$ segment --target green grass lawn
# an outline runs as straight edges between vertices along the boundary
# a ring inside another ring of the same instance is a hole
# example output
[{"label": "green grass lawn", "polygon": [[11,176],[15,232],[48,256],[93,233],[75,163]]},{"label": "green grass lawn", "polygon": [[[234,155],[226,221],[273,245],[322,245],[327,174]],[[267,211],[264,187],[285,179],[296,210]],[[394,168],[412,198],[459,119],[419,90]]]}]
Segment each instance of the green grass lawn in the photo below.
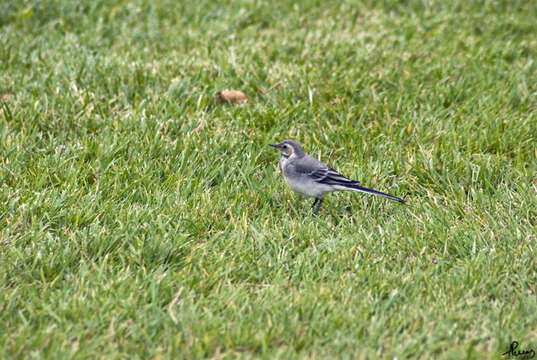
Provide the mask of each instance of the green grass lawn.
[{"label": "green grass lawn", "polygon": [[[533,1],[291,1],[148,1],[0,0],[0,326],[0,358],[90,359],[243,358],[344,358],[501,359],[513,340],[520,342],[519,350],[537,349],[537,2]],[[318,217],[305,216],[313,202],[287,190],[277,166],[278,152],[267,144],[294,138],[310,153],[362,184],[409,200],[405,205],[357,193],[328,194]],[[242,90],[250,97],[250,105],[218,105],[213,94],[225,88]]]}]

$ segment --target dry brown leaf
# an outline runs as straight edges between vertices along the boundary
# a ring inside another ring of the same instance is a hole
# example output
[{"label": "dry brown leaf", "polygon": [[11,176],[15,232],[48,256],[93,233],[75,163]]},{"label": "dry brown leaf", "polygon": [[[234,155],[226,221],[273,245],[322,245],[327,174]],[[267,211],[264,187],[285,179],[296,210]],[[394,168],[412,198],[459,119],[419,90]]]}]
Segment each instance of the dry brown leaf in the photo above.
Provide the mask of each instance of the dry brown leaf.
[{"label": "dry brown leaf", "polygon": [[0,101],[6,101],[13,97],[13,95],[8,93],[0,93]]},{"label": "dry brown leaf", "polygon": [[234,104],[240,104],[247,103],[249,102],[247,97],[243,92],[236,90],[224,90],[216,93],[216,98],[219,102],[223,103]]}]

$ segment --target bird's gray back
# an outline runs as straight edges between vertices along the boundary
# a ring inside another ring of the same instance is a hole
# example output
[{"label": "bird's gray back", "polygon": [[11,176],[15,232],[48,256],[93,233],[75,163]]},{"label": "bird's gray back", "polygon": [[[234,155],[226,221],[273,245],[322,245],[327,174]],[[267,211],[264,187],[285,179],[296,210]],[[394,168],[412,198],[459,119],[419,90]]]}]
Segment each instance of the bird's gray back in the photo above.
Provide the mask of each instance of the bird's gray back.
[{"label": "bird's gray back", "polygon": [[358,185],[359,181],[349,179],[342,175],[337,171],[311,156],[306,155],[302,157],[290,160],[286,165],[284,170],[284,175],[297,177],[308,178],[317,182],[332,185]]},{"label": "bird's gray back", "polygon": [[328,169],[327,165],[312,157],[306,154],[305,156],[298,158],[289,159],[282,170],[289,175],[293,175],[297,176],[308,175],[316,171],[323,169]]}]

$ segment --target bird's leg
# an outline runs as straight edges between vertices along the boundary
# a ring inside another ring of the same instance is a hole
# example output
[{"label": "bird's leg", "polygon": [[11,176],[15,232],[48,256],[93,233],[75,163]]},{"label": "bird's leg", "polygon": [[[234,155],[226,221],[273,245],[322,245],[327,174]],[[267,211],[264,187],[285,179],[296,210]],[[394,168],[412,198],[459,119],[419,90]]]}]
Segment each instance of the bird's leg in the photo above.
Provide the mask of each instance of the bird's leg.
[{"label": "bird's leg", "polygon": [[[315,207],[319,200],[320,199],[316,198],[315,199],[312,205],[312,209]],[[302,218],[304,219],[306,214],[302,214]]]},{"label": "bird's leg", "polygon": [[[315,198],[315,199],[312,205],[312,209],[315,208],[314,213],[314,215],[317,215],[321,204],[322,202],[322,198]],[[305,218],[305,214],[304,215],[303,213],[302,218]]]},{"label": "bird's leg", "polygon": [[315,215],[318,215],[318,212],[322,204],[323,200],[322,196],[321,198],[316,198],[316,200],[313,205],[315,205],[316,202],[317,204],[317,206],[314,212]]}]

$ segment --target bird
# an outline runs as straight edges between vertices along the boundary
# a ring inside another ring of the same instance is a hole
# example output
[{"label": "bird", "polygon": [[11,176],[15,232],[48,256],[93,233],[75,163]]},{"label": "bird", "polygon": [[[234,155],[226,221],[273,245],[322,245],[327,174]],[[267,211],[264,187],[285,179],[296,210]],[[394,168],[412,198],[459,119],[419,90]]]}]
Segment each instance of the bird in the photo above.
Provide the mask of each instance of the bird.
[{"label": "bird", "polygon": [[311,208],[315,208],[314,215],[318,215],[319,210],[322,204],[324,195],[334,191],[356,191],[379,196],[404,204],[406,200],[375,190],[367,188],[361,186],[359,181],[349,179],[341,174],[337,171],[318,160],[306,154],[302,148],[296,141],[290,140],[286,140],[277,144],[268,144],[280,151],[281,155],[279,163],[279,168],[288,187],[295,192],[315,199]]}]

